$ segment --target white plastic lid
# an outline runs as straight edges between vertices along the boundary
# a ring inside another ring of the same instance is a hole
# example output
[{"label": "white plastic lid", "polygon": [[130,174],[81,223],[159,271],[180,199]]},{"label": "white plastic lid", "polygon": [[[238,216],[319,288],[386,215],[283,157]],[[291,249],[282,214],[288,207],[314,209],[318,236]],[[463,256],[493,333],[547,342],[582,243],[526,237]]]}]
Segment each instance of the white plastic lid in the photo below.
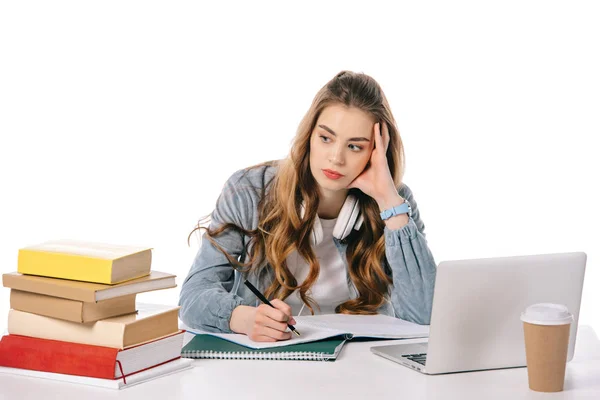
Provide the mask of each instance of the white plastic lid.
[{"label": "white plastic lid", "polygon": [[562,325],[572,323],[574,319],[572,314],[568,310],[566,306],[561,304],[545,303],[540,303],[529,306],[521,315],[521,321],[538,325]]}]

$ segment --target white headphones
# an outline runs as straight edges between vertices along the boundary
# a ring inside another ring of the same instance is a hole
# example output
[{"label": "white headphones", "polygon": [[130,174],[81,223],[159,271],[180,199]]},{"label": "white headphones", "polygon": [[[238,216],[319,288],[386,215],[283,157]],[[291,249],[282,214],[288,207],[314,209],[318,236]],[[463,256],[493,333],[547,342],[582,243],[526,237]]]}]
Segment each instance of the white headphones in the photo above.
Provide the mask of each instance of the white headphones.
[{"label": "white headphones", "polygon": [[[364,220],[363,216],[360,212],[359,201],[357,197],[351,194],[348,194],[338,216],[333,232],[333,236],[338,239],[341,240],[347,237],[352,231],[352,229],[359,230]],[[321,223],[319,218],[317,217],[314,223],[311,236],[311,241],[312,245],[317,245],[321,243],[323,239],[323,232]],[[301,206],[301,218],[304,218],[305,208],[303,203]]]}]

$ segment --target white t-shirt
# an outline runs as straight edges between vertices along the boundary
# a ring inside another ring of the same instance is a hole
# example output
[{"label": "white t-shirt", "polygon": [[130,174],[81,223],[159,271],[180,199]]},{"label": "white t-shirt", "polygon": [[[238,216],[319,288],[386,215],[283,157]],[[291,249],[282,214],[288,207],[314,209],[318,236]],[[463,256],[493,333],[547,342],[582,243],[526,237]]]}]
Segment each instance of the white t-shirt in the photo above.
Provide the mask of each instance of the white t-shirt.
[{"label": "white t-shirt", "polygon": [[[321,243],[313,248],[320,265],[319,276],[307,294],[319,305],[320,309],[313,307],[315,314],[334,314],[336,306],[350,299],[350,294],[348,286],[346,268],[340,254],[333,241],[333,230],[338,218],[334,219],[320,219],[323,230],[323,239]],[[309,272],[309,264],[295,251],[286,258],[288,267],[299,285],[305,280]],[[302,309],[301,315],[310,315],[310,309],[304,306],[297,290],[284,300],[292,309],[293,316],[297,316]]]}]

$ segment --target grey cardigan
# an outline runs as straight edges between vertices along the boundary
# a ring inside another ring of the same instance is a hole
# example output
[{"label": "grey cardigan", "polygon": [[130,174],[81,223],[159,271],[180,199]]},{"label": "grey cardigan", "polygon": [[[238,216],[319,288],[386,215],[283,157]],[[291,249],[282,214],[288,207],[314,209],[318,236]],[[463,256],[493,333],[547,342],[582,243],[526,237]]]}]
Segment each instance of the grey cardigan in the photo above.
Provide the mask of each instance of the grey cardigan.
[{"label": "grey cardigan", "polygon": [[[274,278],[271,268],[264,268],[261,274],[242,274],[235,270],[224,255],[204,237],[188,275],[182,285],[179,302],[181,320],[190,328],[218,332],[231,332],[229,325],[232,312],[238,305],[260,305],[256,296],[241,283],[246,278],[263,293]],[[436,270],[436,264],[428,247],[424,232],[424,225],[411,190],[404,183],[398,193],[411,204],[412,214],[408,224],[397,230],[384,229],[385,243],[385,256],[390,267],[393,281],[385,302],[377,312],[420,324],[429,324],[431,312]],[[268,184],[276,174],[277,166],[262,166],[249,170],[239,170],[228,179],[211,215],[210,229],[214,229],[227,222],[232,222],[248,230],[255,230],[259,223],[257,210],[262,188],[269,188]],[[234,258],[243,261],[248,255],[246,247],[250,238],[230,229],[213,239]],[[347,269],[346,250],[347,246],[344,241],[333,238],[335,244]],[[348,281],[351,297],[355,297],[359,294],[348,276]]]}]

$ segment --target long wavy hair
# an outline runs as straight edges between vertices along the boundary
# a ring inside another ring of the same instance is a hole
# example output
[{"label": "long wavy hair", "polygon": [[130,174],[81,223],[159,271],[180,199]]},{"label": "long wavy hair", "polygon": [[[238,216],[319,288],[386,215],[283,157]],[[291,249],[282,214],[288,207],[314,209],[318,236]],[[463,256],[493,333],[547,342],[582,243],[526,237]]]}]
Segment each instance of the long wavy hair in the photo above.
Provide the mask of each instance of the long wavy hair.
[{"label": "long wavy hair", "polygon": [[[269,299],[277,298],[284,300],[297,289],[303,303],[314,313],[313,305],[318,306],[310,296],[310,289],[318,278],[320,266],[311,245],[310,238],[319,203],[318,187],[309,167],[310,139],[316,123],[322,111],[330,105],[340,104],[362,110],[381,123],[387,123],[390,139],[386,157],[396,189],[400,187],[404,169],[404,149],[395,121],[386,98],[379,84],[367,74],[342,71],[320,89],[300,123],[289,154],[285,159],[263,163],[246,168],[246,170],[267,165],[277,166],[276,174],[263,191],[258,206],[258,226],[251,231],[231,223],[226,223],[213,230],[202,226],[211,216],[203,217],[188,237],[188,244],[191,236],[196,230],[205,229],[205,237],[228,258],[234,268],[244,273],[259,272],[265,268],[270,268],[274,278],[264,294]],[[364,221],[359,231],[354,230],[344,241],[347,245],[346,255],[350,277],[358,292],[358,296],[339,305],[335,308],[336,313],[359,314],[375,314],[377,310],[386,300],[391,282],[391,272],[385,258],[384,226],[376,201],[356,188],[349,191],[358,197]],[[249,237],[248,248],[248,261],[243,263],[231,256],[212,239],[227,229],[233,229]],[[295,250],[308,264],[311,270],[304,282],[298,283],[288,268],[286,258]],[[302,218],[300,207],[304,203],[307,210]]]}]

